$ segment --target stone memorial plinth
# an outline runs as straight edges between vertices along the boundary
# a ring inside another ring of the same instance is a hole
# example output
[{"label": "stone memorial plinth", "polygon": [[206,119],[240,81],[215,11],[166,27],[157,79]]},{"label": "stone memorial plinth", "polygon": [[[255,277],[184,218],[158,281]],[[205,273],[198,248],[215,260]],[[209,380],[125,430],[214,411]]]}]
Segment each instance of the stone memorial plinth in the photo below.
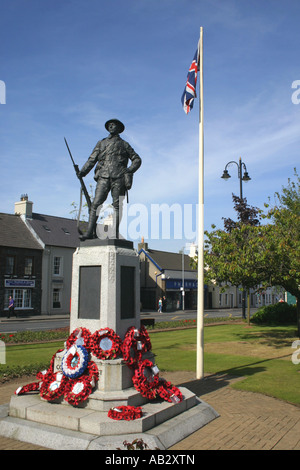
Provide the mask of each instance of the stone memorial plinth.
[{"label": "stone memorial plinth", "polygon": [[[80,246],[73,255],[71,306],[70,333],[77,328],[86,327],[92,334],[97,330],[110,328],[123,340],[129,327],[140,328],[140,296],[139,257],[133,246],[132,242],[121,239],[91,239],[81,242]],[[111,407],[120,404],[127,405],[128,397],[136,394],[132,388],[132,379],[133,371],[119,358],[111,360],[100,360],[92,355],[91,359],[96,363],[99,373],[99,380],[92,395],[91,395],[87,406],[94,409],[107,410]],[[57,371],[60,367],[61,358],[65,351],[59,354],[55,365]]]},{"label": "stone memorial plinth", "polygon": [[132,326],[140,328],[140,292],[139,269],[139,258],[137,253],[133,248],[133,243],[126,240],[112,239],[103,240],[97,239],[83,241],[73,256],[70,331],[83,326],[93,332],[102,328],[111,328],[123,339],[128,328]]}]

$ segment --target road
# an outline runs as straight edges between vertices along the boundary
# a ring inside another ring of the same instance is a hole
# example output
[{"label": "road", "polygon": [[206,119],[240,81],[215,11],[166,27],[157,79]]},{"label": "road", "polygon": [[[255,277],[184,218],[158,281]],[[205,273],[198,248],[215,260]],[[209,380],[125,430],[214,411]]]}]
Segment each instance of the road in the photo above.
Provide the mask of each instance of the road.
[{"label": "road", "polygon": [[0,326],[0,333],[16,333],[22,331],[38,331],[55,329],[60,328],[69,327],[70,322],[69,318],[56,318],[54,317],[48,320],[43,319],[39,319],[38,318],[33,320],[17,319],[10,319],[12,320],[1,319]]},{"label": "road", "polygon": [[[7,319],[2,317],[0,320],[0,333],[15,333],[21,331],[38,331],[69,327],[70,321],[68,316],[46,316],[40,317],[25,318],[15,318]],[[155,322],[183,320],[184,319],[193,320],[197,318],[197,310],[187,310],[185,311],[179,310],[174,312],[167,312],[161,313],[153,311],[147,312],[141,312],[141,319],[155,319]],[[241,317],[242,313],[241,309],[218,309],[214,310],[204,310],[204,317],[211,318]],[[252,314],[258,309],[251,309],[251,314]]]},{"label": "road", "polygon": [[[141,312],[141,318],[154,318],[155,322],[168,321],[173,321],[187,319],[197,319],[197,310],[189,310],[185,311],[179,310],[178,311],[172,312],[161,313],[153,311],[151,312]],[[242,316],[242,309],[216,309],[214,310],[204,310],[204,318],[219,318],[238,317]],[[258,309],[251,309],[251,316],[256,310]]]}]

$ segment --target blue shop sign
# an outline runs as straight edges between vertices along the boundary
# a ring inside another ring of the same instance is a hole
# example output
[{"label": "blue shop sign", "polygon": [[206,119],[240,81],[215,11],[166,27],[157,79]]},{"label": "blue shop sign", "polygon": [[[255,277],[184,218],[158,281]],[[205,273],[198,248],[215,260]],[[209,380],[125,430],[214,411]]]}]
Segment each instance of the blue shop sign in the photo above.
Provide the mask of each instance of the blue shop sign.
[{"label": "blue shop sign", "polygon": [[5,279],[5,287],[8,288],[34,288],[35,286],[35,280],[21,279]]},{"label": "blue shop sign", "polygon": [[[166,289],[180,289],[182,286],[182,280],[178,279],[167,279],[166,282]],[[184,282],[184,288],[187,289],[197,289],[197,280],[191,280],[185,279]]]}]

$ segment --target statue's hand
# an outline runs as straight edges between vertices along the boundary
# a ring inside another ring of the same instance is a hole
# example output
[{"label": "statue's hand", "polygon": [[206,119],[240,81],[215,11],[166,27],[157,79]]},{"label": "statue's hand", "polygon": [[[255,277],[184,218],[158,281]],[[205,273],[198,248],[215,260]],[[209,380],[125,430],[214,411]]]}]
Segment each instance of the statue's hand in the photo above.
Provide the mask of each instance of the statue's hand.
[{"label": "statue's hand", "polygon": [[133,175],[132,173],[127,171],[124,176],[125,184],[126,189],[129,190],[131,189],[133,180]]}]

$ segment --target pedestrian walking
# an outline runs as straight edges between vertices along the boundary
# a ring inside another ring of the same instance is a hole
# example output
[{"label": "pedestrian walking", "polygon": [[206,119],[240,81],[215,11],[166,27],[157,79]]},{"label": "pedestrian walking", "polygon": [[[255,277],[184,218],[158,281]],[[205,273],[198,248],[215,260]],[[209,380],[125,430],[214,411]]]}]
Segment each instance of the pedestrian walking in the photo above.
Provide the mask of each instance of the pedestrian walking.
[{"label": "pedestrian walking", "polygon": [[9,296],[8,314],[8,318],[10,318],[10,315],[15,313],[14,310],[14,306],[15,306],[13,297],[11,296]]}]

